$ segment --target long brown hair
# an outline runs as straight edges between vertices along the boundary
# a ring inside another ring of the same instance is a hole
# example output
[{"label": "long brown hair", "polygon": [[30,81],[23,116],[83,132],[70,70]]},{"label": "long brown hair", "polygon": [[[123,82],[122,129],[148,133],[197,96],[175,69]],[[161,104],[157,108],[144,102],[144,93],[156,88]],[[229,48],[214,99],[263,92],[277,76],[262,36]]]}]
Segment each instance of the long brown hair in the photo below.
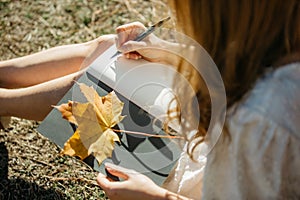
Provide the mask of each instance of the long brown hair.
[{"label": "long brown hair", "polygon": [[[266,68],[279,66],[283,60],[294,61],[291,59],[285,59],[289,56],[299,59],[300,41],[300,0],[292,0],[284,1],[280,0],[264,1],[255,0],[251,1],[247,0],[218,0],[214,1],[208,0],[169,0],[176,13],[177,23],[184,33],[193,38],[203,46],[213,59],[217,66],[223,79],[225,87],[227,99],[227,108],[238,102],[254,85],[256,80],[263,74]],[[210,117],[209,100],[205,97],[198,95],[198,100],[203,114],[201,116],[198,137],[204,138]],[[179,87],[183,96],[185,90]],[[203,138],[197,142],[202,142]],[[190,156],[194,148],[191,149]]]}]

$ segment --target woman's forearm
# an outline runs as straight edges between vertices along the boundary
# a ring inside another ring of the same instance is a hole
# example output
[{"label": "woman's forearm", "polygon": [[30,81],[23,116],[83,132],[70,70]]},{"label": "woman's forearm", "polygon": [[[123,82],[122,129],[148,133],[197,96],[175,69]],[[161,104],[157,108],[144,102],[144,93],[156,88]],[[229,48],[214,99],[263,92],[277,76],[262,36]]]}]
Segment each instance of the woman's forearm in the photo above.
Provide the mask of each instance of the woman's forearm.
[{"label": "woman's forearm", "polygon": [[52,105],[56,105],[58,102],[73,85],[75,80],[80,76],[81,76],[81,72],[77,72],[46,82],[36,85],[24,88],[16,89],[8,89],[0,88],[0,116],[14,116],[34,120],[43,120],[52,109]]},{"label": "woman's forearm", "polygon": [[26,87],[38,84],[73,73],[84,68],[89,64],[99,55],[115,42],[112,35],[106,35],[85,43],[67,45],[56,47],[40,52],[30,55],[5,61],[0,62],[0,87],[5,88],[17,88]]},{"label": "woman's forearm", "polygon": [[68,45],[56,47],[40,52],[30,55],[6,61],[0,62],[0,81],[1,87],[6,88],[18,88],[30,86],[34,85],[69,74],[75,72],[79,69],[81,64],[85,57],[87,47],[83,44],[75,44],[71,45]]}]

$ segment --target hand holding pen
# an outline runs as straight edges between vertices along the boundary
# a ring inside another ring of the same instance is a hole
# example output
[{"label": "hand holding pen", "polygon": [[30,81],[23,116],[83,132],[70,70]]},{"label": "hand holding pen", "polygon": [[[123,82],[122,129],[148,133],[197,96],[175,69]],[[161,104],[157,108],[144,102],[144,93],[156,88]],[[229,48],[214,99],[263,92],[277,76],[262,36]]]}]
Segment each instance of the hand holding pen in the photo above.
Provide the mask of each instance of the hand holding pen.
[{"label": "hand holding pen", "polygon": [[[136,22],[120,26],[116,29],[118,36],[116,43],[117,47],[124,50],[122,52],[118,51],[112,56],[112,58],[116,56],[129,49],[130,44],[124,45],[126,43],[132,43],[141,41],[144,39],[160,27],[167,21],[171,18],[169,17],[168,17],[164,19],[146,29],[144,25],[138,22]],[[136,55],[133,53],[134,54],[130,54],[137,59],[141,55]],[[142,30],[142,33],[139,32]]]}]

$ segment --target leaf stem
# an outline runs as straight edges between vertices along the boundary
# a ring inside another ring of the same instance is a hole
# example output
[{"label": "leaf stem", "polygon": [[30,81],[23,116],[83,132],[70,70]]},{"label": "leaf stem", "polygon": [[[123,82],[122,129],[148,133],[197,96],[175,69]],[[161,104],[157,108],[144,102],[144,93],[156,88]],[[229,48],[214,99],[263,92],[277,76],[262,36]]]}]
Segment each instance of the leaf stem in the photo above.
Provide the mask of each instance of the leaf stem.
[{"label": "leaf stem", "polygon": [[183,139],[183,137],[179,136],[166,135],[162,135],[152,134],[140,132],[133,131],[121,130],[116,129],[112,129],[113,131],[118,132],[123,132],[128,134],[132,134],[145,136],[149,137],[162,138],[177,139]]}]

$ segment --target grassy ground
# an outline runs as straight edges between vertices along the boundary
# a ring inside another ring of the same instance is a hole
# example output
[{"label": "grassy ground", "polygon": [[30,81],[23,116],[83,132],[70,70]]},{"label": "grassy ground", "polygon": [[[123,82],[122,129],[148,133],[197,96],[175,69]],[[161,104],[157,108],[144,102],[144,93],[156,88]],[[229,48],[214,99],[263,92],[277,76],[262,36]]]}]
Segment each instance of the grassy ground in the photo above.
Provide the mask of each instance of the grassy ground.
[{"label": "grassy ground", "polygon": [[[40,0],[35,1],[25,0],[0,0],[0,61],[26,55],[59,45],[83,42],[93,39],[102,34],[113,33],[115,28],[119,25],[133,21],[140,21],[146,25],[166,16],[166,7],[164,1],[156,0],[59,0],[52,1]],[[59,155],[60,149],[50,141],[42,136],[35,130],[38,126],[39,122],[13,118],[9,128],[0,132],[0,199],[106,199],[104,192],[96,185],[95,178],[97,173],[84,163],[74,158]]]}]

